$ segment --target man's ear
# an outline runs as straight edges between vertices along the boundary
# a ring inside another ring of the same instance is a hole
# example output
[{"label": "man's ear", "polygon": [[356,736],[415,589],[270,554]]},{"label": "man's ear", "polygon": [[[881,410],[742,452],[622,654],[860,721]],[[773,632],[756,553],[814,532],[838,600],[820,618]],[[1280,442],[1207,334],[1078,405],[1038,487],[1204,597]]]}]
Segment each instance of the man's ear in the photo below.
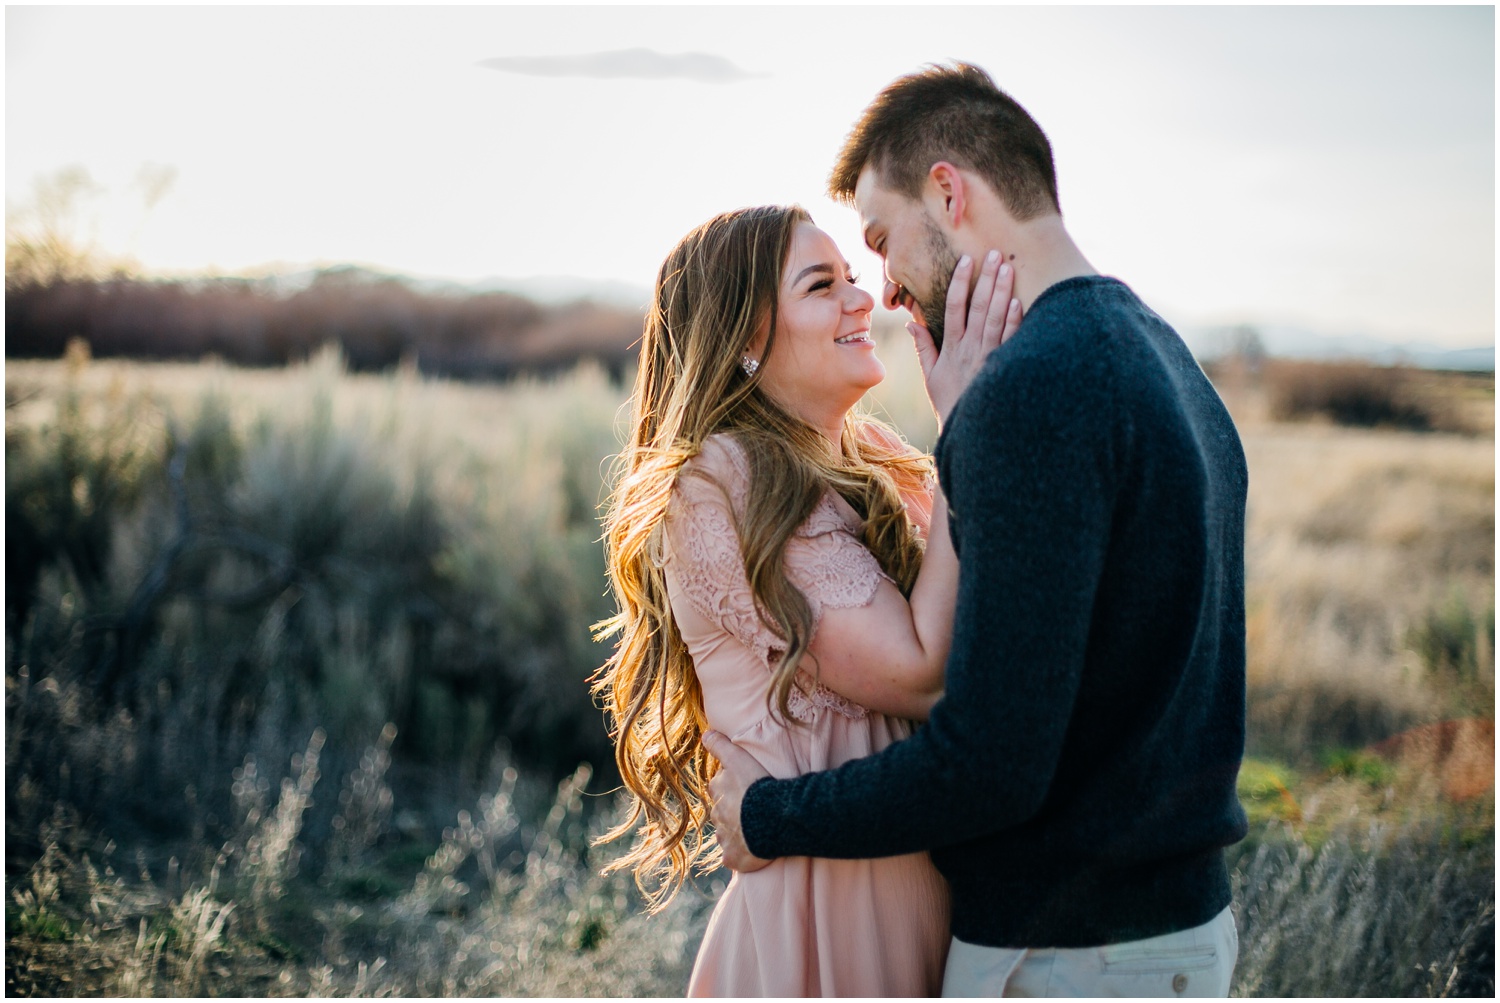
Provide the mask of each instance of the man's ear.
[{"label": "man's ear", "polygon": [[967,193],[965,181],[958,167],[950,162],[939,161],[932,164],[929,170],[927,187],[930,204],[940,219],[947,223],[949,228],[956,229],[967,213]]}]

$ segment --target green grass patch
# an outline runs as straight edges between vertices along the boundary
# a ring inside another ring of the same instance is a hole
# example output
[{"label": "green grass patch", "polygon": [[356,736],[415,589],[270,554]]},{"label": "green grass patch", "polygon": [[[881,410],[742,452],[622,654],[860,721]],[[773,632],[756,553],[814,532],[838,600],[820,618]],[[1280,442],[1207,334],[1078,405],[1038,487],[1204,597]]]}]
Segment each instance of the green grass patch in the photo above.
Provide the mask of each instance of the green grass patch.
[{"label": "green grass patch", "polygon": [[7,910],[6,923],[7,939],[19,937],[48,942],[70,942],[76,935],[76,930],[72,922],[45,906],[33,907],[24,905]]},{"label": "green grass patch", "polygon": [[1299,783],[1299,776],[1287,765],[1269,760],[1247,758],[1243,761],[1237,783],[1237,793],[1253,827],[1273,822],[1296,822],[1301,820],[1301,808],[1291,790]]},{"label": "green grass patch", "polygon": [[1395,780],[1395,768],[1386,760],[1368,750],[1335,748],[1323,751],[1321,759],[1330,776],[1345,777],[1363,782],[1373,787],[1385,787]]}]

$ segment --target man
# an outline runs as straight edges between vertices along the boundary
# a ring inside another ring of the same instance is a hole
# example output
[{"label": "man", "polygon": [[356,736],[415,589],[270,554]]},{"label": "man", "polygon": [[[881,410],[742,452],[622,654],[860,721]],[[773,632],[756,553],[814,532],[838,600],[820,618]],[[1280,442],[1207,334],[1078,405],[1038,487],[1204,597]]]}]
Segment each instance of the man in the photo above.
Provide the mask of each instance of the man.
[{"label": "man", "polygon": [[725,768],[714,781],[714,822],[729,865],[747,871],[779,856],[874,857],[927,849],[951,884],[954,913],[944,995],[1226,995],[1237,949],[1223,848],[1244,837],[1247,822],[1234,792],[1244,733],[1243,528],[1247,473],[1231,418],[1179,337],[1122,283],[1096,274],[1062,225],[1049,142],[1030,116],[976,67],[956,63],[900,78],[874,100],[848,138],[829,183],[832,195],[858,207],[868,245],[885,260],[887,306],[906,305],[922,325],[912,328],[927,370],[936,356],[949,277],[957,257],[1003,248],[1026,316],[1016,334],[992,353],[942,429],[935,455],[962,570],[944,696],[911,739],[831,771],[778,781],[720,734],[706,740]]}]

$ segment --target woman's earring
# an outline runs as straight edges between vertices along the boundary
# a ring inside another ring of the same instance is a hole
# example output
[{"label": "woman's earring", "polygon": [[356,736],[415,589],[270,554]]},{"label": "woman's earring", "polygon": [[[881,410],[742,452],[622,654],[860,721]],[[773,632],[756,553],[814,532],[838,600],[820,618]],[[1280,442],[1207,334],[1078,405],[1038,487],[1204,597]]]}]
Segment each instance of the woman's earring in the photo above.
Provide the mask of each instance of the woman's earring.
[{"label": "woman's earring", "polygon": [[757,372],[760,361],[747,355],[742,357],[741,362],[741,366],[747,377],[753,376]]}]

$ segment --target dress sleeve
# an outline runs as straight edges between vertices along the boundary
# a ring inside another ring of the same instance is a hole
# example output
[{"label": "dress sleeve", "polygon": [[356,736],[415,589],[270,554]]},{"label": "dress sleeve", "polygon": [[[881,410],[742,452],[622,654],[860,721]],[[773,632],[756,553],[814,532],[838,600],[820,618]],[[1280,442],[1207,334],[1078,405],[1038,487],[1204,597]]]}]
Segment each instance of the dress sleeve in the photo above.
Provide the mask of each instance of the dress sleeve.
[{"label": "dress sleeve", "polygon": [[701,614],[758,654],[768,664],[785,643],[762,619],[746,575],[733,513],[742,507],[748,482],[748,469],[742,453],[734,442],[716,437],[708,440],[699,456],[688,462],[679,474],[668,509],[666,529],[668,560],[687,599]]},{"label": "dress sleeve", "polygon": [[821,621],[824,608],[845,608],[862,607],[872,602],[882,579],[890,581],[874,556],[860,541],[829,493],[822,498],[808,519],[787,544],[785,563],[788,579],[806,598],[813,613],[814,631]]},{"label": "dress sleeve", "polygon": [[[826,609],[863,607],[873,602],[882,579],[890,581],[871,552],[859,541],[852,526],[844,519],[831,492],[821,499],[812,514],[787,544],[785,563],[788,580],[803,594],[811,610],[813,626],[811,639],[814,643]],[[867,709],[821,684],[805,669],[798,668],[797,685],[789,695],[788,709],[795,718],[810,722],[826,709],[850,718],[865,718]]]}]

